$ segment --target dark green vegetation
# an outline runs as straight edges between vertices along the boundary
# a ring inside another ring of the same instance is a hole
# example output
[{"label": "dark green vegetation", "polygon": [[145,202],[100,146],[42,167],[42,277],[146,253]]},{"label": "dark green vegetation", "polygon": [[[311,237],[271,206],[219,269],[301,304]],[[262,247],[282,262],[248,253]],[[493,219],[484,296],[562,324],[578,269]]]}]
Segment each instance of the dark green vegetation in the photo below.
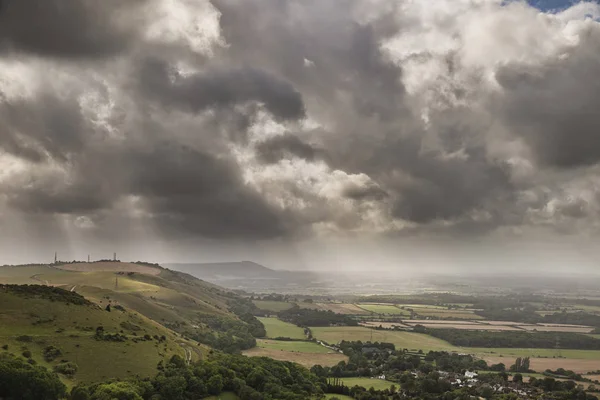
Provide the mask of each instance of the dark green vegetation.
[{"label": "dark green vegetation", "polygon": [[43,367],[33,365],[23,360],[7,354],[0,354],[0,398],[10,400],[35,400],[46,399],[50,400],[62,398],[66,392],[66,387],[60,380],[57,374],[50,372]]},{"label": "dark green vegetation", "polygon": [[324,311],[312,309],[303,309],[296,306],[287,310],[281,311],[278,315],[281,320],[292,323],[299,326],[313,326],[317,327],[337,325],[357,326],[358,322],[354,319],[345,315],[335,313],[331,311]]},{"label": "dark green vegetation", "polygon": [[596,350],[600,349],[600,340],[581,334],[565,332],[534,332],[510,331],[506,332],[480,331],[474,331],[451,329],[431,329],[421,328],[419,331],[444,340],[456,346],[473,347],[487,347],[494,348],[498,347],[511,348],[554,348],[571,349]]},{"label": "dark green vegetation", "polygon": [[235,392],[241,399],[260,400],[304,400],[323,395],[324,382],[304,368],[296,364],[271,360],[266,358],[251,358],[235,355],[216,354],[192,366],[188,366],[178,356],[171,359],[154,378],[127,382],[111,382],[75,387],[72,392],[72,399],[115,399],[137,400],[148,399],[181,400],[195,400],[211,395],[218,395],[224,392]]}]

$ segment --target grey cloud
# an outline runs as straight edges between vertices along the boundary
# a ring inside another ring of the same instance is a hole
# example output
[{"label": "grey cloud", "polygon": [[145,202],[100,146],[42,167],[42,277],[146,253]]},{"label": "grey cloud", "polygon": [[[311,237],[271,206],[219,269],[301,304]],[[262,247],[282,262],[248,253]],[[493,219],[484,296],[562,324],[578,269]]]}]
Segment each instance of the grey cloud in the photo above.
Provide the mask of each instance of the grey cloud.
[{"label": "grey cloud", "polygon": [[226,66],[220,68],[214,68],[189,76],[183,76],[160,60],[152,59],[146,62],[142,69],[141,80],[142,87],[164,104],[169,104],[196,112],[206,109],[228,107],[251,101],[263,102],[266,108],[276,117],[285,120],[292,120],[299,119],[305,116],[305,110],[301,94],[288,82],[266,71],[252,67],[231,68]]},{"label": "grey cloud", "polygon": [[563,59],[549,62],[540,66],[531,66],[511,64],[500,69],[497,74],[497,79],[504,89],[500,109],[510,129],[523,138],[530,147],[538,162],[543,165],[565,168],[594,164],[600,161],[600,82],[597,78],[600,74],[600,29],[593,28],[577,47],[568,52]]},{"label": "grey cloud", "polygon": [[3,122],[3,129],[4,133],[0,138],[0,146],[7,151],[32,161],[41,161],[48,155],[53,158],[66,159],[68,155],[82,150],[85,137],[89,132],[86,126],[86,122],[75,99],[62,99],[51,93],[45,93],[34,99],[28,100],[24,99],[0,101],[0,117]]},{"label": "grey cloud", "polygon": [[310,161],[314,161],[316,157],[321,154],[324,155],[322,150],[318,149],[312,145],[304,142],[300,138],[290,133],[273,137],[261,142],[256,145],[257,156],[262,162],[269,163],[275,163],[282,159],[294,156]]},{"label": "grey cloud", "polygon": [[100,57],[124,50],[135,37],[132,21],[128,27],[123,23],[116,23],[117,19],[122,18],[134,7],[145,2],[145,0],[128,0],[127,2],[111,0],[98,1],[92,0],[3,0],[0,7],[0,48],[58,57]]}]

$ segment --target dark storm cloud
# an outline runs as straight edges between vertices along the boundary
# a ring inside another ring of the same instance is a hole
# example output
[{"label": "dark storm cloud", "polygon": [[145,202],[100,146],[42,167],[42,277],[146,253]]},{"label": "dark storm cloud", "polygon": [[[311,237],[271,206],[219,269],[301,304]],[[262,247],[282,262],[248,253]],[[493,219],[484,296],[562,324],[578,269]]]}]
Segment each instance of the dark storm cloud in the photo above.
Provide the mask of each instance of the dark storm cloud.
[{"label": "dark storm cloud", "polygon": [[233,163],[191,148],[167,143],[157,143],[152,149],[142,152],[133,152],[129,155],[127,172],[131,187],[131,193],[143,196],[157,221],[174,230],[183,230],[188,233],[217,237],[253,237],[260,238],[284,235],[286,228],[277,211],[267,205],[263,198],[242,183],[238,170]]},{"label": "dark storm cloud", "polygon": [[527,142],[539,163],[545,165],[566,168],[594,164],[600,161],[600,73],[600,30],[591,28],[580,44],[561,59],[538,66],[511,64],[500,69],[497,74],[497,78],[504,90],[502,110],[509,128]]},{"label": "dark storm cloud", "polygon": [[63,57],[98,57],[118,52],[127,47],[134,35],[133,24],[126,26],[123,20],[117,24],[117,20],[126,16],[134,6],[144,3],[145,0],[131,0],[125,1],[105,0],[101,1],[89,0],[3,0],[0,7],[0,49],[21,51],[50,56]]},{"label": "dark storm cloud", "polygon": [[360,1],[348,0],[336,2],[285,0],[274,3],[267,0],[213,0],[212,2],[221,13],[221,25],[223,34],[228,44],[227,57],[234,61],[263,66],[276,71],[292,81],[306,97],[319,98],[315,107],[337,108],[335,103],[349,99],[355,111],[362,115],[390,119],[402,114],[403,108],[404,89],[401,80],[401,70],[387,60],[380,48],[381,41],[396,32],[398,28],[392,18],[380,18],[368,23],[359,23],[356,18]]},{"label": "dark storm cloud", "polygon": [[70,154],[81,150],[86,136],[90,133],[86,126],[87,122],[81,114],[79,105],[74,98],[62,99],[51,93],[42,93],[36,99],[5,100],[0,102],[0,118],[2,122],[3,133],[0,137],[0,147],[13,154],[36,162],[43,160],[47,155],[51,157],[64,160]]},{"label": "dark storm cloud", "polygon": [[188,76],[183,76],[163,62],[155,59],[147,61],[142,69],[141,82],[143,89],[155,96],[160,102],[196,112],[211,108],[217,108],[230,107],[252,101],[263,103],[268,110],[276,117],[285,120],[292,120],[299,119],[305,116],[305,110],[301,94],[288,82],[271,74],[266,71],[251,67],[231,68],[224,66],[220,69],[215,68]]},{"label": "dark storm cloud", "polygon": [[313,145],[303,142],[300,138],[290,133],[273,137],[261,142],[256,145],[257,156],[262,162],[269,163],[275,163],[291,156],[299,157],[308,161],[314,161],[319,154],[323,154],[323,151],[316,148]]}]

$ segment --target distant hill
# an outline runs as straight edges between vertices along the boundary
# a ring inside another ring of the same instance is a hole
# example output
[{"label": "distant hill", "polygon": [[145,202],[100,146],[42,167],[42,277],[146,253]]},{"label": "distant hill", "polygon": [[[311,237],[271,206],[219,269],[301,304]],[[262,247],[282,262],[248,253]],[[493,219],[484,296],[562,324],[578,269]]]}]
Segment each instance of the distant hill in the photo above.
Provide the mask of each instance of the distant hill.
[{"label": "distant hill", "polygon": [[251,261],[242,261],[240,262],[206,263],[188,263],[164,264],[169,268],[187,273],[202,279],[214,280],[215,279],[235,279],[244,278],[261,279],[278,278],[281,273]]}]

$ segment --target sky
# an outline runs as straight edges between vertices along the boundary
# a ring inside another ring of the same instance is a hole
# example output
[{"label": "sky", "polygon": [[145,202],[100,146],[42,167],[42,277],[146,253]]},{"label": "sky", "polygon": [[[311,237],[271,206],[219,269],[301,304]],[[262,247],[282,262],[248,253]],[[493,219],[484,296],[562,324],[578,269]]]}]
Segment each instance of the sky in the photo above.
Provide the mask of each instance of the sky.
[{"label": "sky", "polygon": [[0,263],[50,261],[57,250],[62,259],[109,258],[115,250],[122,259],[189,262],[252,259],[276,268],[343,269],[430,267],[516,265],[595,267],[600,255],[595,249],[600,229],[600,5],[595,2],[472,0],[130,0],[0,0]]}]

